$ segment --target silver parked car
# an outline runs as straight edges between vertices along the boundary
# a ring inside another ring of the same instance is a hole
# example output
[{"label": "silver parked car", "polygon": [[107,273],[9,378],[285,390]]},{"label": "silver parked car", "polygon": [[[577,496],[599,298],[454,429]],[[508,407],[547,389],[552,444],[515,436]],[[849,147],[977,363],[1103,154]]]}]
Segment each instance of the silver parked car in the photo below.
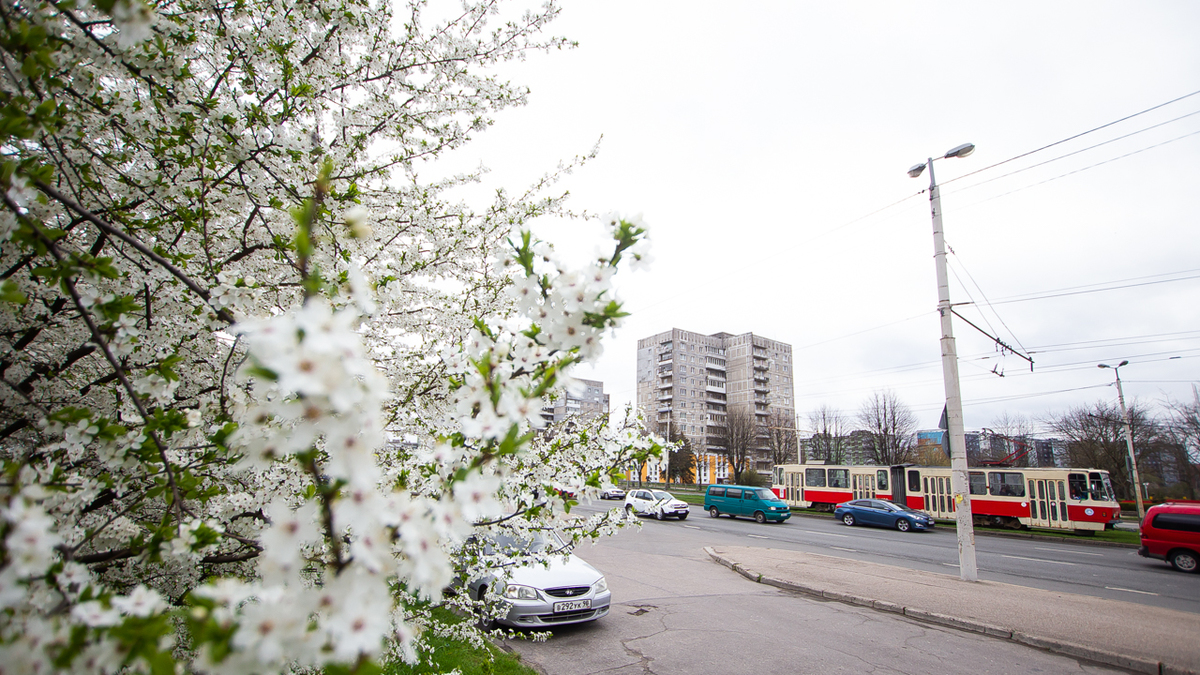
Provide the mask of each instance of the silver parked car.
[{"label": "silver parked car", "polygon": [[660,520],[670,517],[677,518],[681,520],[686,519],[690,511],[690,506],[686,503],[661,490],[653,490],[645,488],[638,488],[629,491],[626,497],[625,506],[627,512],[633,515],[651,515]]},{"label": "silver parked car", "polygon": [[[604,616],[609,612],[611,596],[605,577],[595,568],[572,553],[566,556],[554,553],[546,566],[536,563],[512,567],[476,580],[468,585],[470,598],[481,600],[490,592],[508,606],[508,611],[497,618],[495,622],[518,628],[541,628],[592,621]],[[531,541],[524,541],[505,534],[494,535],[485,549],[485,555],[502,550],[514,555],[545,551],[552,552],[564,550],[566,545],[554,531],[533,532]]]},{"label": "silver parked car", "polygon": [[599,496],[601,500],[615,499],[617,500],[625,498],[626,494],[625,490],[614,486],[608,488],[602,489]]}]

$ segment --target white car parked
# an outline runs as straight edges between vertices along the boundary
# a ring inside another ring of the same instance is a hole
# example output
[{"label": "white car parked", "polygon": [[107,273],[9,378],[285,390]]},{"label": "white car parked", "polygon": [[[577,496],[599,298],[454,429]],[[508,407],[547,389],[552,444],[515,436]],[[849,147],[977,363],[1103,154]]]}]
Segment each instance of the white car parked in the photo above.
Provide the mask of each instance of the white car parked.
[{"label": "white car parked", "polygon": [[682,520],[687,518],[690,508],[688,504],[674,497],[665,491],[642,488],[629,490],[626,496],[625,503],[626,511],[633,515],[646,515],[653,516],[660,520],[672,517]]}]

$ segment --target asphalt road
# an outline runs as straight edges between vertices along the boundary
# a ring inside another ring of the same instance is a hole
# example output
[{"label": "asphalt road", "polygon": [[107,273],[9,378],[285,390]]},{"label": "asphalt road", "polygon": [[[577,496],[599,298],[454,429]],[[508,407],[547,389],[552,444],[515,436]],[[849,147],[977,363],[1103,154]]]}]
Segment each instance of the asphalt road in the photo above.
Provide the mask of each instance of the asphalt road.
[{"label": "asphalt road", "polygon": [[[1164,562],[1140,557],[1133,548],[983,535],[976,535],[976,559],[981,579],[1144,604],[1200,614],[1200,574],[1186,574],[1175,571]],[[936,572],[954,574],[958,564],[957,538],[953,527],[939,527],[932,531],[902,533],[894,530],[871,527],[848,527],[830,518],[794,516],[783,524],[759,524],[747,519],[711,518],[699,506],[693,506],[686,521],[643,519],[643,534],[657,536],[666,529],[681,529],[694,535],[686,539],[688,546],[743,545],[791,549]],[[601,502],[576,507],[585,512],[618,507],[619,502]]]},{"label": "asphalt road", "polygon": [[[705,516],[694,521],[645,522],[641,530],[627,530],[576,552],[606,574],[614,598],[611,613],[597,622],[558,628],[547,641],[509,640],[505,644],[547,675],[662,675],[752,672],[756,675],[793,675],[807,673],[971,673],[977,675],[1024,673],[1117,673],[1121,671],[1003,640],[922,623],[903,616],[835,602],[827,602],[750,581],[711,560],[701,547],[718,539],[753,545],[748,535],[769,536],[793,532],[815,538],[823,535],[807,530],[808,520],[766,528],[749,521],[711,521]],[[777,547],[778,539],[762,543]]]}]

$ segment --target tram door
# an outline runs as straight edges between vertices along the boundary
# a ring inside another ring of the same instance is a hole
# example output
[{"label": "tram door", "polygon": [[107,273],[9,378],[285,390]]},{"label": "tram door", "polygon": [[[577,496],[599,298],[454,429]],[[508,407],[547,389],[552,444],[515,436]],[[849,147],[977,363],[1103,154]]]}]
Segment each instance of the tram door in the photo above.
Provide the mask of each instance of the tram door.
[{"label": "tram door", "polygon": [[948,476],[928,476],[924,476],[925,499],[925,510],[936,518],[947,519],[954,519],[954,504],[951,487],[951,482]]},{"label": "tram door", "polygon": [[872,498],[876,497],[876,483],[874,474],[852,474],[852,489],[854,499]]},{"label": "tram door", "polygon": [[1069,527],[1067,515],[1063,481],[1039,479],[1029,479],[1029,493],[1031,526],[1038,527],[1063,528]]}]

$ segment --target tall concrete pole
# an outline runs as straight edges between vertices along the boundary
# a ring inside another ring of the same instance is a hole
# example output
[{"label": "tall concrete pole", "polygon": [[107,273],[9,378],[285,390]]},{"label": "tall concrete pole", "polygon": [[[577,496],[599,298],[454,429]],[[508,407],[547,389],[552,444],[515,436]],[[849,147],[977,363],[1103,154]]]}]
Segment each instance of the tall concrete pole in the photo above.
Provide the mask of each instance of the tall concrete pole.
[{"label": "tall concrete pole", "polygon": [[952,307],[949,296],[947,264],[940,201],[940,193],[934,177],[933,158],[926,165],[930,173],[930,198],[932,214],[938,294],[938,308],[942,329],[941,346],[944,384],[946,395],[947,424],[951,453],[951,488],[955,505],[956,525],[959,555],[960,578],[965,581],[977,581],[978,577],[969,486],[962,407],[955,341],[952,328]]},{"label": "tall concrete pole", "polygon": [[1129,361],[1124,361],[1117,366],[1099,365],[1103,368],[1112,368],[1115,374],[1120,406],[1123,418],[1125,437],[1131,469],[1134,490],[1138,512],[1139,522],[1144,519],[1145,513],[1139,471],[1133,445],[1131,420],[1124,399],[1122,385],[1119,375],[1119,367],[1126,365]]}]

